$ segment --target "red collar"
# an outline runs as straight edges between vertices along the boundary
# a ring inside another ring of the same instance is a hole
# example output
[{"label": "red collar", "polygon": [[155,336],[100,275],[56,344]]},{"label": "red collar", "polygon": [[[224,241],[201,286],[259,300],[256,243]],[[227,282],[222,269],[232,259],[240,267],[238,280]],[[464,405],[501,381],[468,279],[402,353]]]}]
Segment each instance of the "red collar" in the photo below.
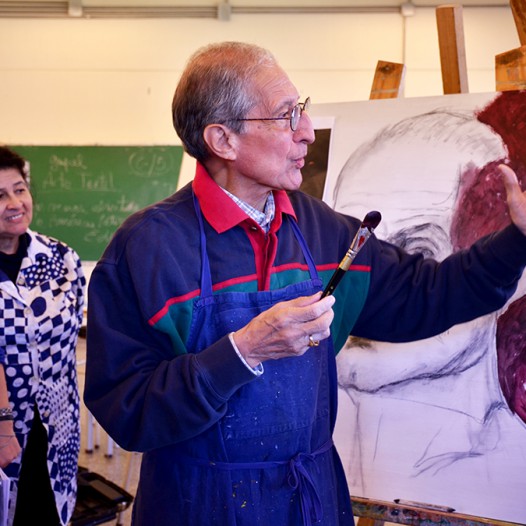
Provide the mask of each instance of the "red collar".
[{"label": "red collar", "polygon": [[[195,193],[199,201],[202,213],[208,222],[218,233],[222,233],[238,225],[244,221],[252,221],[241,209],[219,186],[200,163],[197,163],[196,170],[196,174],[192,184]],[[286,192],[282,190],[273,190],[276,208],[276,218],[279,218],[277,226],[281,224],[281,215],[285,213],[290,215],[296,219],[292,205]]]}]

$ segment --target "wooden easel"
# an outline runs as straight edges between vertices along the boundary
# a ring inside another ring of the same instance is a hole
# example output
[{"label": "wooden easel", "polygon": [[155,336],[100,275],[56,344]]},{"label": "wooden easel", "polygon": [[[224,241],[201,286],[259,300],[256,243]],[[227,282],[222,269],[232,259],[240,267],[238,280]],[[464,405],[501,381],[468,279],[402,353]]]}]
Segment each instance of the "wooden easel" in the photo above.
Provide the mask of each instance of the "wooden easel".
[{"label": "wooden easel", "polygon": [[510,0],[510,3],[521,46],[496,56],[495,62],[496,74],[496,91],[503,91],[526,89],[526,0]]},{"label": "wooden easel", "polygon": [[[449,526],[510,526],[515,524],[456,513],[438,511],[419,506],[400,505],[394,502],[379,501],[353,496],[353,513],[358,518],[358,526],[382,526],[387,522],[420,526],[434,524]],[[443,89],[444,94],[468,93],[467,69],[461,5],[443,5],[436,8]],[[521,46],[496,56],[495,64],[496,80],[496,91],[526,89],[526,0],[509,0],[517,29]],[[370,100],[396,98],[403,93],[405,65],[397,63],[378,61],[370,94]]]},{"label": "wooden easel", "polygon": [[499,521],[456,513],[436,511],[419,507],[401,505],[393,502],[389,502],[372,500],[359,497],[352,497],[353,505],[353,513],[358,518],[358,526],[383,526],[385,522],[389,522],[407,525],[424,526],[435,524],[444,526],[519,526],[514,523]]}]

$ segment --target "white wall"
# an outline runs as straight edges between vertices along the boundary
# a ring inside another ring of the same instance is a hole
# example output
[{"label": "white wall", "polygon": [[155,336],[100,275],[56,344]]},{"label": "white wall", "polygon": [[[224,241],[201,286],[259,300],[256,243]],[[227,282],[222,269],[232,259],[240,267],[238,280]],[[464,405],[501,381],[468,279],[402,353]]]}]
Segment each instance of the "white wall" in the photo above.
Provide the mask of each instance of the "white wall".
[{"label": "white wall", "polygon": [[[405,61],[408,69],[406,96],[436,95],[441,91],[435,12],[434,8],[417,8],[415,16],[406,19],[406,47],[404,51],[404,18],[397,14],[280,15],[236,15],[228,22],[205,19],[88,20],[84,19],[0,19],[0,100],[3,125],[2,138],[8,141],[55,142],[162,142],[173,139],[168,110],[172,92],[181,70],[190,53],[205,43],[228,39],[251,41],[272,49],[303,93],[310,93],[317,102],[332,102],[367,98],[377,60]],[[493,90],[494,55],[519,46],[510,7],[496,8],[463,8],[471,91]]]},{"label": "white wall", "polygon": [[[212,41],[241,40],[257,43],[272,50],[298,87],[302,96],[310,95],[314,102],[336,102],[368,99],[377,60],[406,63],[405,97],[440,95],[442,91],[435,8],[416,8],[415,16],[404,19],[400,14],[272,15],[234,15],[229,22],[206,19],[146,19],[108,20],[68,19],[0,19],[0,142],[11,144],[101,144],[112,145],[135,144],[179,144],[171,123],[170,108],[173,91],[188,56],[197,48]],[[519,43],[510,7],[496,8],[463,8],[470,92],[494,91],[494,58],[496,54],[518,47]],[[193,163],[184,162],[181,184],[192,177]]]}]

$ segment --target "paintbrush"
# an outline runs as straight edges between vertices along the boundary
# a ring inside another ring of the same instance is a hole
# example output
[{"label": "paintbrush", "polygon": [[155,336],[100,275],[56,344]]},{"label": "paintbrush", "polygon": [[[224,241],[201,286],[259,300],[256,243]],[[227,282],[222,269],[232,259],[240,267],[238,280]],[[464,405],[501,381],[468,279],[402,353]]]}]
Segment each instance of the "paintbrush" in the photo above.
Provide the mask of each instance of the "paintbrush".
[{"label": "paintbrush", "polygon": [[330,280],[321,297],[324,297],[332,294],[343,276],[348,269],[359,252],[371,235],[381,220],[381,214],[377,211],[371,211],[366,214],[348,250]]}]

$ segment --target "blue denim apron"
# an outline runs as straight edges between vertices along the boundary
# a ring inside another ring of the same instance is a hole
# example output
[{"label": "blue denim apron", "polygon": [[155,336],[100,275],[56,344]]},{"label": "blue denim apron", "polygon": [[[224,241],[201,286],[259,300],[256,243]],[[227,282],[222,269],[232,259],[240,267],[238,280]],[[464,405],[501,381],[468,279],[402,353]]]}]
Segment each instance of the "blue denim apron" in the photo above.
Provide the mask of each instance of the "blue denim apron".
[{"label": "blue denim apron", "polygon": [[[147,453],[143,459],[141,479],[145,477],[156,486],[150,497],[148,519],[144,514],[138,524],[181,526],[297,526],[301,525],[346,526],[354,524],[345,476],[332,440],[337,401],[337,384],[335,360],[331,337],[307,351],[303,356],[265,361],[263,374],[238,390],[228,402],[224,417],[204,432],[188,441]],[[232,331],[238,330],[259,314],[279,302],[313,294],[322,288],[311,254],[295,220],[289,219],[308,266],[311,279],[277,290],[248,293],[232,292],[213,294],[203,221],[198,202],[193,198],[200,225],[202,265],[201,280],[201,296],[195,304],[187,347],[188,351],[198,353]]]}]

